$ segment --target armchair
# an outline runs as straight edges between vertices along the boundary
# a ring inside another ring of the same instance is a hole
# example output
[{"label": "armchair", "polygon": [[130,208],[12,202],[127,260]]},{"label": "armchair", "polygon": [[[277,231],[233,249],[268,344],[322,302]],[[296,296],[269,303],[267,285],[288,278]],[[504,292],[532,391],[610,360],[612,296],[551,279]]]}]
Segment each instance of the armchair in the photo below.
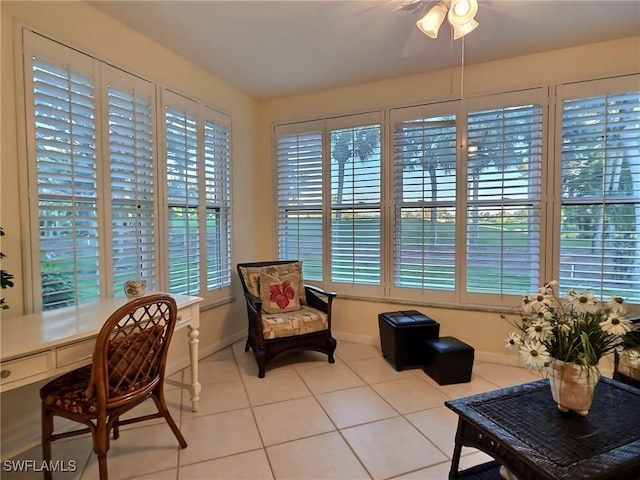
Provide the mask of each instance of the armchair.
[{"label": "armchair", "polygon": [[310,350],[327,354],[329,363],[335,363],[333,355],[337,344],[331,333],[331,314],[332,302],[337,294],[311,285],[304,285],[302,278],[302,263],[298,261],[268,261],[264,262],[238,263],[237,268],[245,296],[248,316],[248,333],[245,351],[252,347],[259,371],[259,378],[265,377],[265,364],[275,357],[286,352]]}]

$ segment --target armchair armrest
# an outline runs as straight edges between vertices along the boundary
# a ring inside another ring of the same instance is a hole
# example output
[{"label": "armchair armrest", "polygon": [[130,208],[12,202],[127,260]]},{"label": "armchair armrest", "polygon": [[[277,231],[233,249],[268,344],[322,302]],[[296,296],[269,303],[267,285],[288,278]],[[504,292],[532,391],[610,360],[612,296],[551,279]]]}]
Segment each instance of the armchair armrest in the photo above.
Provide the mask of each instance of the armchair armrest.
[{"label": "armchair armrest", "polygon": [[[333,299],[337,296],[337,292],[328,291],[313,285],[305,285],[305,294],[308,305],[321,311],[328,314],[330,313]],[[323,297],[326,297],[326,301]]]}]

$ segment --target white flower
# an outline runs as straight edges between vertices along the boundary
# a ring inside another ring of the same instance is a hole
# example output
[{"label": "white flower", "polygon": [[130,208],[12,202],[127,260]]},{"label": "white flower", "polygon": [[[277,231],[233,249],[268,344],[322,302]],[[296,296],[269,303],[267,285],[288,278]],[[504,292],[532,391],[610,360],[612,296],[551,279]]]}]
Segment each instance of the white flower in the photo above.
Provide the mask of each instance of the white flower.
[{"label": "white flower", "polygon": [[538,292],[534,295],[530,296],[530,305],[533,310],[536,311],[540,310],[542,308],[547,308],[553,304],[554,299],[553,295]]},{"label": "white flower", "polygon": [[534,340],[544,341],[553,334],[553,330],[552,326],[550,322],[543,319],[538,319],[529,327],[526,330],[528,337]]},{"label": "white flower", "polygon": [[510,332],[505,340],[506,344],[506,348],[513,350],[519,349],[519,348],[522,343],[520,336],[515,332]]},{"label": "white flower", "polygon": [[538,292],[547,295],[553,296],[554,294],[554,287],[558,285],[558,281],[556,280],[552,280],[554,281],[546,282],[544,286],[539,288]]},{"label": "white flower", "polygon": [[589,292],[578,292],[572,289],[572,290],[568,292],[565,298],[567,299],[567,305],[570,310],[580,313],[594,312],[597,308],[596,302],[595,298],[593,294]]},{"label": "white flower", "polygon": [[632,367],[636,368],[640,366],[640,353],[636,350],[629,350],[628,352],[628,356],[629,362]]},{"label": "white flower", "polygon": [[607,306],[611,311],[616,313],[623,314],[625,310],[624,300],[622,297],[616,296],[612,296],[610,301],[608,302]]},{"label": "white flower", "polygon": [[616,312],[611,312],[605,321],[598,323],[601,329],[611,335],[616,335],[620,336],[625,335],[632,330],[632,323],[628,320],[620,316]]},{"label": "white flower", "polygon": [[520,353],[528,366],[532,367],[541,368],[547,365],[550,361],[551,357],[547,350],[547,347],[540,342],[535,340],[531,341],[525,341],[523,345],[520,348]]},{"label": "white flower", "polygon": [[551,309],[545,305],[541,304],[542,305],[535,313],[531,315],[532,320],[535,322],[542,320],[543,321],[549,321],[553,320],[554,315]]},{"label": "white flower", "polygon": [[532,308],[531,304],[532,300],[529,294],[523,294],[521,303],[522,311],[526,314],[528,314],[532,312]]}]

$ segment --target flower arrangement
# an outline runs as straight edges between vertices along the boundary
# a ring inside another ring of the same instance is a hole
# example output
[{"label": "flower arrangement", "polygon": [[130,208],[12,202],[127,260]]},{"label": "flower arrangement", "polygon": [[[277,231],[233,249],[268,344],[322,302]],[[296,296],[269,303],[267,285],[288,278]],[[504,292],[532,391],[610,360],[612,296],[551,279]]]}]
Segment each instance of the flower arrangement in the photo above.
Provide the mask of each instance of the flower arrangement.
[{"label": "flower arrangement", "polygon": [[[620,351],[635,346],[633,336],[628,335],[634,328],[632,323],[624,317],[625,307],[623,299],[615,296],[607,303],[597,302],[593,294],[586,291],[571,290],[561,298],[556,295],[554,287],[558,284],[556,280],[546,284],[535,293],[523,295],[520,310],[520,322],[513,325],[518,331],[509,333],[506,342],[506,347],[518,351],[527,365],[532,368],[548,367],[553,360],[559,360],[586,368],[597,367],[599,360],[604,356],[614,351]],[[640,366],[640,354],[634,350],[629,350],[629,361],[634,366]]]}]

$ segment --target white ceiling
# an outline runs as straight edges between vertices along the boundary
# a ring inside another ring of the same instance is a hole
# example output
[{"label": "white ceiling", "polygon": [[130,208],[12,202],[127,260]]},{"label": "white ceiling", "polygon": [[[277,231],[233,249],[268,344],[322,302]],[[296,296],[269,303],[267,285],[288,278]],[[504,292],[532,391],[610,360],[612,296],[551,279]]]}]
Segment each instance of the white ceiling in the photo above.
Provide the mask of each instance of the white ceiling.
[{"label": "white ceiling", "polygon": [[[414,24],[420,15],[400,8],[409,0],[353,1],[110,1],[89,1],[97,8],[232,84],[253,97],[260,99],[303,93],[434,70],[460,65],[463,40],[453,40],[446,19],[436,40],[424,36]],[[464,39],[464,59],[465,65],[631,36],[640,35],[640,0],[566,0],[558,1],[536,0],[480,0],[476,18],[481,25]],[[418,11],[423,15],[434,2],[426,0]]]}]

